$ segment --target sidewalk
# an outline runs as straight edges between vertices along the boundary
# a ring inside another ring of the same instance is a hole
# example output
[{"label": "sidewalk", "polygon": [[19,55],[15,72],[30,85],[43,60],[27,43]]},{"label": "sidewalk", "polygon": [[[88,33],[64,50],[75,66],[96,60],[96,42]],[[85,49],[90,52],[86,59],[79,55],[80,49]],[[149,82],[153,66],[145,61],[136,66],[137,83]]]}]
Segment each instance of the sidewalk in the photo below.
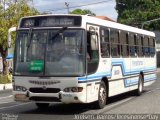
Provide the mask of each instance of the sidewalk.
[{"label": "sidewalk", "polygon": [[11,91],[12,87],[12,83],[8,83],[10,84],[0,84],[0,91],[5,90],[9,90],[10,89]]},{"label": "sidewalk", "polygon": [[160,72],[160,68],[157,68],[157,72]]}]

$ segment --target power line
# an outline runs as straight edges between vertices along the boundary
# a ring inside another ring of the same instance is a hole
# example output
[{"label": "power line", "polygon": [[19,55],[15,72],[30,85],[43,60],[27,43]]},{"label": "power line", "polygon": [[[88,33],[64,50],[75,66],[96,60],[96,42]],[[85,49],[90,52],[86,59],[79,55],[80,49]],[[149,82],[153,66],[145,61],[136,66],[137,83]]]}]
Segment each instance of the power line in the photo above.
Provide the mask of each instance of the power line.
[{"label": "power line", "polygon": [[[113,0],[103,0],[105,1],[96,2],[82,5],[74,6],[68,7],[71,8],[77,8],[87,6],[98,4],[106,3],[111,1]],[[65,10],[67,8],[59,8],[61,9],[56,9],[45,11],[44,12],[57,11]]]}]

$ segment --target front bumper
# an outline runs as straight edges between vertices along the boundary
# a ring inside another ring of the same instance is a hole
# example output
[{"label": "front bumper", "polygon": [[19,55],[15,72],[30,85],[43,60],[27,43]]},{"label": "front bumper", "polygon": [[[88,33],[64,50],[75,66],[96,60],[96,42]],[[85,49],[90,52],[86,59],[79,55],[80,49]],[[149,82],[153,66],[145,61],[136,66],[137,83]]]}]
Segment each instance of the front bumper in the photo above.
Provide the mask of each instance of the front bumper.
[{"label": "front bumper", "polygon": [[13,91],[14,99],[15,101],[19,101],[26,102],[33,101],[38,103],[42,102],[40,103],[47,103],[60,102],[68,104],[69,103],[86,103],[86,94],[82,93],[84,92],[73,93],[67,92],[68,93],[61,91],[57,93],[33,93],[29,91],[25,92]]}]

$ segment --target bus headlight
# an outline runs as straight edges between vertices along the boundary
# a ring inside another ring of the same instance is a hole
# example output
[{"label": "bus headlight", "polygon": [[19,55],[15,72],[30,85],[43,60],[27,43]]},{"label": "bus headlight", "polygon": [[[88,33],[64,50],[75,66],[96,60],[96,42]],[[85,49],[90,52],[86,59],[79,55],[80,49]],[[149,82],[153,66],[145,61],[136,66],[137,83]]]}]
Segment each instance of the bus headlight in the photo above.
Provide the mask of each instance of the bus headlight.
[{"label": "bus headlight", "polygon": [[13,90],[16,91],[23,91],[24,92],[28,90],[24,87],[22,86],[19,86],[13,85]]},{"label": "bus headlight", "polygon": [[65,92],[82,92],[83,88],[84,87],[67,87],[69,88],[65,88],[64,91]]}]

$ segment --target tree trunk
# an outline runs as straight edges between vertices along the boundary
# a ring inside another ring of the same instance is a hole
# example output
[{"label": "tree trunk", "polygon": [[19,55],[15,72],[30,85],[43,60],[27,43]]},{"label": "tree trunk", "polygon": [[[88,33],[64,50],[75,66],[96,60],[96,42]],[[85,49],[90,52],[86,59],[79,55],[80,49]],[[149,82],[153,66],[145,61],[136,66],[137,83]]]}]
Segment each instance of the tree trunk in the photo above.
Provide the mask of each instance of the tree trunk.
[{"label": "tree trunk", "polygon": [[7,60],[6,61],[7,53],[7,48],[3,49],[2,45],[1,47],[0,45],[0,52],[2,56],[3,68],[3,74],[5,74],[6,75],[8,71]]},{"label": "tree trunk", "polygon": [[5,74],[6,75],[8,71],[8,69],[6,68],[8,68],[7,64],[6,55],[4,56],[2,56],[3,64],[3,74]]}]

